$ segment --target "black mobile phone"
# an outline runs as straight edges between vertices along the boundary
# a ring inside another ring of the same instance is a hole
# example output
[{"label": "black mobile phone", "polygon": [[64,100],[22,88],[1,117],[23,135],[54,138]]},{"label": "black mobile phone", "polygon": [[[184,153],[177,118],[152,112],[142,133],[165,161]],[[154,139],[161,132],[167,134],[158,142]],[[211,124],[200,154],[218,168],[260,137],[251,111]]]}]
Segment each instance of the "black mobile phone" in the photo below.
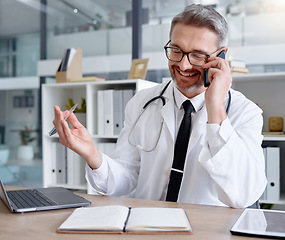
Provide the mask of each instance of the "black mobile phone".
[{"label": "black mobile phone", "polygon": [[[208,87],[210,84],[208,77],[208,72],[209,68],[205,68],[207,69],[204,69],[204,87]],[[225,50],[223,50],[216,56],[224,59],[225,59]]]}]

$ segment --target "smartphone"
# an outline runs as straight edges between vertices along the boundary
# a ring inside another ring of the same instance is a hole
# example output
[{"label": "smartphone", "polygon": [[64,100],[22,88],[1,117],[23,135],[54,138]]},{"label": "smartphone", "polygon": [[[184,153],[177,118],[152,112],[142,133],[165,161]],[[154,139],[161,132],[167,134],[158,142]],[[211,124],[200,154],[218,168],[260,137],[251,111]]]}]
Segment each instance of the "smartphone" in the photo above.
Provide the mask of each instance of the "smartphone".
[{"label": "smartphone", "polygon": [[[204,87],[208,87],[210,84],[210,82],[208,78],[208,72],[209,68],[205,68],[207,69],[204,69]],[[216,56],[219,57],[225,59],[225,50],[223,50]]]}]

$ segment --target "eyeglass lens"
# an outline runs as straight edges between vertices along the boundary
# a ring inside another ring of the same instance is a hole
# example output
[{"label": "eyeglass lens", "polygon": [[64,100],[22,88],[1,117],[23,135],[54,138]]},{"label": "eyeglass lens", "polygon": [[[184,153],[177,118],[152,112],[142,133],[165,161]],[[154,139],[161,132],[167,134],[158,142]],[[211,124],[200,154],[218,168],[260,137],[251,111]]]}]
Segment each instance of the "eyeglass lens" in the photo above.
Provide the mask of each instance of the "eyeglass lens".
[{"label": "eyeglass lens", "polygon": [[181,50],[177,48],[170,47],[166,47],[165,49],[167,58],[171,61],[178,62],[180,62],[184,56],[185,55],[187,55],[188,59],[192,65],[201,66],[205,64],[207,58],[205,54],[195,52],[185,53]]}]

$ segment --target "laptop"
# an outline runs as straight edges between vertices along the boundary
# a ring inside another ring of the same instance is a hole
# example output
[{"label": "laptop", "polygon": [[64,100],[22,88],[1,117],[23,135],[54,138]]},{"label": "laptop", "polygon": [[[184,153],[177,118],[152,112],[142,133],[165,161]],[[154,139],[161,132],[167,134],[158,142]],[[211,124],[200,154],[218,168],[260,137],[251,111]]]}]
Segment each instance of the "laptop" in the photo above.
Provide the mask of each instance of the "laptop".
[{"label": "laptop", "polygon": [[66,189],[61,187],[39,188],[32,189],[16,190],[6,191],[3,184],[0,179],[0,196],[2,200],[11,211],[11,212],[16,213],[31,212],[38,211],[59,209],[77,207],[87,206],[91,204],[91,202],[82,197],[77,195],[70,191]]},{"label": "laptop", "polygon": [[232,234],[237,235],[243,235],[259,237],[263,237],[278,238],[278,239],[285,238],[285,211],[277,210],[256,209],[252,209],[246,208],[242,213],[234,225],[230,230]]}]

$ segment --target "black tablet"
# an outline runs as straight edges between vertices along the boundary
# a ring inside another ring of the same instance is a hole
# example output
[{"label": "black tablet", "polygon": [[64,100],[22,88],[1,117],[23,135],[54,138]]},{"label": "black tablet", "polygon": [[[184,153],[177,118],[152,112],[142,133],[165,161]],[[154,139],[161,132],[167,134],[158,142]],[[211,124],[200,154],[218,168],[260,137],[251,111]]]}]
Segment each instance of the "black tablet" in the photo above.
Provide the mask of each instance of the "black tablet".
[{"label": "black tablet", "polygon": [[230,230],[232,234],[239,235],[249,235],[262,237],[281,238],[285,238],[285,211],[274,210],[252,209],[245,209],[240,216],[234,225]]}]

